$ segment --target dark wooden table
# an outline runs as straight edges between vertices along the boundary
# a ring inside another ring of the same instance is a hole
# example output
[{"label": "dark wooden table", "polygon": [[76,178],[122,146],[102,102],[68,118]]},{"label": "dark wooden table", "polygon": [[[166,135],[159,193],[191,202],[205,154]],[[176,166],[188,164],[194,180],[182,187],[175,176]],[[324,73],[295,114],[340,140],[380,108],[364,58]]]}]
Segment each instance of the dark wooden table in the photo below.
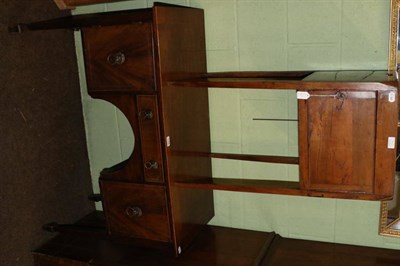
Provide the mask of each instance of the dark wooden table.
[{"label": "dark wooden table", "polygon": [[400,250],[394,250],[310,241],[284,238],[272,232],[271,233],[229,228],[214,226],[207,226],[201,234],[196,238],[191,247],[178,258],[175,257],[173,247],[168,244],[164,244],[127,239],[112,239],[108,237],[104,228],[104,221],[101,212],[96,212],[86,217],[72,226],[58,226],[59,234],[52,240],[33,252],[35,265],[45,266],[56,265],[102,265],[106,266],[147,265],[163,265],[218,266],[222,265],[227,266],[267,265],[278,266],[388,266],[400,266]]}]

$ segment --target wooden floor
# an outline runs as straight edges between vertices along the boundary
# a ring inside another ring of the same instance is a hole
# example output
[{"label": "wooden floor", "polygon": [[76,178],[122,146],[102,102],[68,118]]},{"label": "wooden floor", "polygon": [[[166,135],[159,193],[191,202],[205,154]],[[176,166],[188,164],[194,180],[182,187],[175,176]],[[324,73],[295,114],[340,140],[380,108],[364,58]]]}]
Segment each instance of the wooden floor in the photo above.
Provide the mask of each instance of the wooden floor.
[{"label": "wooden floor", "polygon": [[292,266],[383,266],[400,266],[400,251],[320,242],[291,239],[284,238],[274,233],[261,232],[212,226],[207,226],[191,247],[178,258],[174,258],[172,246],[162,244],[155,246],[150,242],[135,242],[131,240],[112,240],[108,238],[100,223],[88,230],[87,224],[80,222],[78,227],[63,226],[59,235],[33,253],[35,264],[43,266],[56,265],[105,265],[109,266],[130,265],[183,265],[198,266],[211,265],[242,266],[253,265]]}]

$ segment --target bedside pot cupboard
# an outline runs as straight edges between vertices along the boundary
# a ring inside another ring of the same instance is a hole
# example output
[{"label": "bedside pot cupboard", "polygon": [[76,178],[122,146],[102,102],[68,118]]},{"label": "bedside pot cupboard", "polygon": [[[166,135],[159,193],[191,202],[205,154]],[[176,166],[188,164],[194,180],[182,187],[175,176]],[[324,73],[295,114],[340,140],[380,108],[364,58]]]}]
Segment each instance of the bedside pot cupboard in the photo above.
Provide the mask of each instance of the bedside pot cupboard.
[{"label": "bedside pot cupboard", "polygon": [[[383,71],[346,71],[248,72],[207,73],[204,20],[203,10],[163,4],[155,4],[154,8],[76,16],[50,21],[19,25],[11,30],[16,31],[65,28],[81,29],[84,48],[88,93],[94,98],[106,100],[119,108],[129,121],[137,141],[130,157],[119,164],[103,170],[100,175],[101,193],[108,233],[111,237],[135,238],[161,242],[171,245],[177,256],[183,252],[214,215],[213,190],[220,190],[366,200],[386,200],[393,196],[397,135],[398,111],[397,76]],[[299,157],[263,155],[211,153],[208,90],[214,87],[232,89],[239,88],[244,89],[297,90],[298,109]],[[212,158],[299,165],[299,182],[249,179],[213,178],[211,167]]]}]

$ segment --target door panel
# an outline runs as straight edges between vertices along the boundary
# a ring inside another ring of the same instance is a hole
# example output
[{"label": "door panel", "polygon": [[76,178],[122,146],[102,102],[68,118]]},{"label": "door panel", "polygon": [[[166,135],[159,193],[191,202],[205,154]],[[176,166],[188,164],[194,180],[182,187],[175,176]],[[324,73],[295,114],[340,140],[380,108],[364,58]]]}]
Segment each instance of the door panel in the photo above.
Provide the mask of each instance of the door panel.
[{"label": "door panel", "polygon": [[309,173],[307,185],[309,189],[345,192],[347,191],[373,193],[375,167],[376,111],[376,92],[343,92],[327,91],[325,92],[312,92],[310,97],[307,101],[308,131],[308,154],[309,158],[308,163]]}]

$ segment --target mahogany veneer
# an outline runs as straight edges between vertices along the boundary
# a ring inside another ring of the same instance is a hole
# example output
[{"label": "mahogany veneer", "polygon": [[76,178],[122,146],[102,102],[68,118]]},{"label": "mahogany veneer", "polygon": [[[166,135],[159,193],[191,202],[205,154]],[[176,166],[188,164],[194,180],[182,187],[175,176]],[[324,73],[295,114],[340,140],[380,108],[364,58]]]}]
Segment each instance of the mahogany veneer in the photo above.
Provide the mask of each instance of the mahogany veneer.
[{"label": "mahogany veneer", "polygon": [[170,152],[174,149],[187,150],[200,153],[210,153],[210,134],[208,108],[208,91],[206,87],[194,90],[169,85],[168,80],[197,78],[207,72],[206,67],[204,17],[203,10],[156,3],[154,8],[98,14],[83,15],[28,24],[21,24],[9,29],[15,31],[67,28],[81,29],[83,42],[88,92],[92,97],[105,100],[115,105],[126,117],[132,127],[136,140],[134,150],[130,158],[114,166],[104,169],[100,174],[100,184],[108,231],[111,236],[117,237],[124,236],[161,241],[169,244],[177,256],[190,245],[192,241],[214,215],[213,202],[213,192],[209,190],[188,190],[172,185],[178,177],[184,175],[211,176],[211,158],[207,156],[173,156]]},{"label": "mahogany veneer", "polygon": [[[132,127],[136,141],[133,153],[127,160],[102,171],[100,175],[101,189],[108,233],[115,238],[127,237],[150,241],[158,241],[168,246],[177,256],[189,248],[198,235],[213,216],[213,190],[223,190],[262,193],[369,200],[385,200],[393,197],[398,111],[397,77],[384,71],[344,71],[246,72],[207,73],[203,10],[160,4],[155,4],[154,8],[77,16],[29,24],[21,24],[9,30],[14,31],[65,28],[81,29],[84,47],[88,92],[92,97],[105,100],[113,104],[123,112]],[[236,89],[296,90],[298,94],[299,157],[291,157],[264,155],[211,153],[208,90],[214,87]],[[222,178],[212,178],[211,158],[285,164],[299,164],[299,182],[282,181]]]}]

